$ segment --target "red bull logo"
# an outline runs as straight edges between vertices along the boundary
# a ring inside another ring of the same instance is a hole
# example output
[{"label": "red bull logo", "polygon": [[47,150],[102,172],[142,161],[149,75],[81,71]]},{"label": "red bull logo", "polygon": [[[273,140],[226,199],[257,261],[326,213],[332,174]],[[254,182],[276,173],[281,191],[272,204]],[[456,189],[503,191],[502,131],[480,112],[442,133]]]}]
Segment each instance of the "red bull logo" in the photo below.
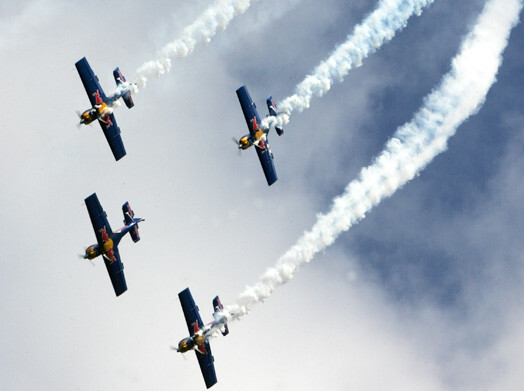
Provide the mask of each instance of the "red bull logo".
[{"label": "red bull logo", "polygon": [[100,231],[102,239],[103,245],[103,250],[107,257],[110,261],[111,263],[117,260],[113,250],[113,242],[112,240],[107,233],[106,226],[104,226]]},{"label": "red bull logo", "polygon": [[258,126],[257,121],[255,116],[254,118],[249,121],[252,122],[253,129],[255,132],[258,128]]},{"label": "red bull logo", "polygon": [[96,104],[100,104],[104,103],[100,95],[100,93],[98,89],[93,95],[95,97],[96,103]]}]

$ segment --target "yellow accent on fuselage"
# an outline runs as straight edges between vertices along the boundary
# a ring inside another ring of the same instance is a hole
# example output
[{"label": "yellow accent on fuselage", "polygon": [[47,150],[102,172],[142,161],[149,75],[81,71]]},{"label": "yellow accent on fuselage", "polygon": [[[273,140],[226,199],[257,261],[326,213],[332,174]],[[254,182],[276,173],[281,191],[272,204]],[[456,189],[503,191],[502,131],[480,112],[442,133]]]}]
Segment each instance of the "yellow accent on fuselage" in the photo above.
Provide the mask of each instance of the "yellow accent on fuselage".
[{"label": "yellow accent on fuselage", "polygon": [[111,250],[112,250],[113,246],[113,242],[112,239],[109,239],[103,243],[103,249],[106,253]]},{"label": "yellow accent on fuselage", "polygon": [[100,104],[96,105],[92,108],[85,111],[81,114],[81,124],[85,124],[87,125],[91,123],[97,119],[102,118],[112,113],[112,109],[104,102]]},{"label": "yellow accent on fuselage", "polygon": [[97,109],[100,116],[101,117],[111,114],[112,110],[109,108],[105,102],[103,102],[99,105],[98,105]]},{"label": "yellow accent on fuselage", "polygon": [[200,345],[204,343],[205,343],[205,336],[203,335],[196,335],[194,339],[194,340],[196,344],[196,345]]},{"label": "yellow accent on fuselage", "polygon": [[265,134],[263,130],[259,129],[255,134],[256,141],[259,141]]}]

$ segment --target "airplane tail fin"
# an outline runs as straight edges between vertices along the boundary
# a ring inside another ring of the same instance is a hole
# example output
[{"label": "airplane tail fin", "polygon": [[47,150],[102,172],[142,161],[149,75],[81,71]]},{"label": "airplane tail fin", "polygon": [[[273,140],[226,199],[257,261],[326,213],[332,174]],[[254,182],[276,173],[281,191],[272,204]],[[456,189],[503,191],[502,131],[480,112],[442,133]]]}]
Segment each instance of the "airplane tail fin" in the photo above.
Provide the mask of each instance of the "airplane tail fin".
[{"label": "airplane tail fin", "polygon": [[[129,202],[126,202],[122,207],[123,212],[124,216],[124,224],[127,226],[133,223],[134,222],[142,221],[142,219],[134,218],[134,213],[129,204]],[[140,239],[138,226],[137,222],[130,230],[129,232],[132,238],[132,239],[135,243],[139,241]]]},{"label": "airplane tail fin", "polygon": [[[117,86],[118,87],[126,82],[125,78],[119,68],[117,67],[113,72],[113,73]],[[135,105],[131,96],[131,92],[129,90],[124,94],[123,93],[122,98],[128,108],[131,108]]]},{"label": "airplane tail fin", "polygon": [[[216,296],[213,300],[214,313],[220,312],[223,310],[223,306],[218,296]],[[221,328],[220,330],[223,336],[226,336],[229,332],[228,326],[227,323],[224,323]]]},{"label": "airplane tail fin", "polygon": [[[269,113],[270,116],[274,116],[277,117],[279,113],[276,105],[273,100],[272,96],[269,96],[266,101],[268,107]],[[279,136],[283,135],[284,132],[282,127],[279,127],[275,126],[276,131]]]}]

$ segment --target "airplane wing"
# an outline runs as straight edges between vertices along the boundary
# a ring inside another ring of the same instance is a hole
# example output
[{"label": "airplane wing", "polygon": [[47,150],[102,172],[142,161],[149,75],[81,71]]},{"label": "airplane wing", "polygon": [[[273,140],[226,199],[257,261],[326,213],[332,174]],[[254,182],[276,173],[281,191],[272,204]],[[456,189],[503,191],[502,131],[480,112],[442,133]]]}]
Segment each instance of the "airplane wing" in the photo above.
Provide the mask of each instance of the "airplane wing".
[{"label": "airplane wing", "polygon": [[115,245],[112,250],[114,255],[115,260],[110,260],[104,256],[104,261],[115,292],[116,296],[119,296],[127,290],[127,286],[123,270],[124,268],[123,264],[120,258],[118,249]]},{"label": "airplane wing", "polygon": [[99,83],[98,78],[94,73],[85,57],[84,57],[75,64],[76,67],[83,84],[92,106],[102,103],[98,100],[100,99],[105,102],[107,99]]},{"label": "airplane wing", "polygon": [[[99,246],[103,246],[104,241],[111,237],[113,233],[107,219],[107,216],[98,199],[96,193],[94,193],[86,198],[85,201],[92,224]],[[127,290],[127,287],[123,271],[123,265],[120,258],[118,248],[114,245],[110,254],[113,259],[108,259],[108,257],[104,256],[104,261],[116,295],[119,296]]]},{"label": "airplane wing", "polygon": [[258,147],[255,147],[268,184],[269,187],[278,180],[275,167],[273,161],[273,156],[269,149],[269,145],[266,141],[264,150]]},{"label": "airplane wing", "polygon": [[99,122],[102,129],[116,161],[117,161],[126,155],[126,153],[121,136],[120,135],[120,130],[116,123],[116,121],[113,112],[105,117],[103,121],[99,119]]},{"label": "airplane wing", "polygon": [[255,103],[251,98],[245,84],[238,89],[236,91],[243,113],[251,135],[253,137],[260,124],[260,119],[257,112]]},{"label": "airplane wing", "polygon": [[95,192],[93,194],[86,198],[85,202],[92,224],[97,240],[98,244],[102,245],[104,241],[103,237],[106,235],[110,237],[112,235],[112,231],[107,219],[107,216],[100,203]]},{"label": "airplane wing", "polygon": [[[204,325],[200,316],[199,310],[194,301],[188,287],[186,289],[180,292],[178,296],[183,310],[189,332],[192,337],[195,333],[195,329],[194,324],[197,323],[199,329],[203,327]],[[204,344],[203,354],[197,351],[195,351],[204,380],[207,388],[209,388],[214,385],[217,381],[214,365],[214,358],[212,355],[209,342],[206,340]]]},{"label": "airplane wing", "polygon": [[189,288],[187,288],[178,294],[179,298],[183,311],[186,321],[189,332],[192,337],[195,333],[194,324],[196,322],[200,330],[204,325],[200,316],[198,307],[196,305],[190,292]]},{"label": "airplane wing", "polygon": [[217,379],[215,370],[214,365],[214,358],[212,355],[209,342],[207,340],[205,343],[205,348],[206,354],[202,354],[196,351],[195,351],[203,377],[207,388],[211,387],[217,383]]}]

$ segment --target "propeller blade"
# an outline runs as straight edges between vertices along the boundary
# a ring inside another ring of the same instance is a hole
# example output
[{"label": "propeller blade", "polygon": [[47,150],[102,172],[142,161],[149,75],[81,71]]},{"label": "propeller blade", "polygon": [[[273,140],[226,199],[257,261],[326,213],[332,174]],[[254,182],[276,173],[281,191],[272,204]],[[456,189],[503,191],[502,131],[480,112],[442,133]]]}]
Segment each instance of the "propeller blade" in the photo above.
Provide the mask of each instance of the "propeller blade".
[{"label": "propeller blade", "polygon": [[237,147],[237,156],[241,157],[242,148],[241,148],[239,140],[234,137],[231,138],[231,139],[235,144]]},{"label": "propeller blade", "polygon": [[81,259],[86,259],[90,262],[93,267],[95,267],[96,266],[94,262],[90,259],[86,257],[86,256],[82,254],[78,254],[78,257]]}]

